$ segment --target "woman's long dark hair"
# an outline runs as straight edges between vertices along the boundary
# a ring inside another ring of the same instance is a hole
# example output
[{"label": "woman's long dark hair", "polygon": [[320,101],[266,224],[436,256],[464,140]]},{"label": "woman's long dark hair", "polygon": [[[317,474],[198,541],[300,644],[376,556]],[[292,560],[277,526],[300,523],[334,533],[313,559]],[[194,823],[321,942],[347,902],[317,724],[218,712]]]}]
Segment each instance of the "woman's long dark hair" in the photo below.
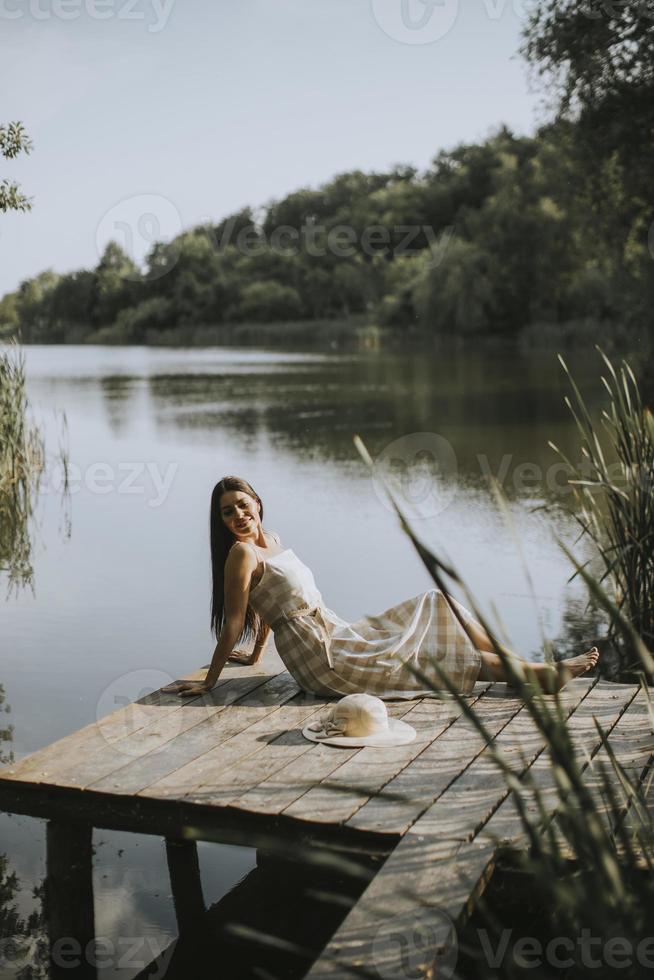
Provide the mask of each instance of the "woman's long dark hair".
[{"label": "woman's long dark hair", "polygon": [[[211,631],[218,638],[225,621],[224,610],[224,568],[228,552],[236,539],[229,530],[223,521],[220,506],[220,500],[223,494],[230,491],[244,492],[256,500],[261,518],[263,520],[263,507],[261,499],[248,482],[236,476],[227,476],[220,480],[214,487],[211,498],[210,515],[210,539],[212,574],[211,619]],[[258,636],[263,626],[261,619],[248,604],[246,612],[245,623],[240,639],[246,642]]]}]

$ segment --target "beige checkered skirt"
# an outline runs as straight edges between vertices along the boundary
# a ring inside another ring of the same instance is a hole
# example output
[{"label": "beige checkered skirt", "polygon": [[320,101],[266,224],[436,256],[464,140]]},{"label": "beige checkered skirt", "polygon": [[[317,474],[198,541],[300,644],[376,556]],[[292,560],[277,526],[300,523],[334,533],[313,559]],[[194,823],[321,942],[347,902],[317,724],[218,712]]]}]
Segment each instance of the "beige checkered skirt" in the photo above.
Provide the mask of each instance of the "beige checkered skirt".
[{"label": "beige checkered skirt", "polygon": [[[436,696],[434,689],[444,688],[435,665],[446,674],[461,694],[471,694],[481,666],[481,657],[439,590],[432,589],[404,601],[379,614],[348,623],[324,605],[310,569],[288,548],[264,562],[263,576],[250,590],[250,605],[273,630],[277,650],[287,669],[305,691],[321,696],[339,696],[361,692],[369,693],[386,700]],[[479,626],[467,610],[455,600],[451,600],[465,619]],[[424,677],[417,676],[410,668],[420,672]]]}]

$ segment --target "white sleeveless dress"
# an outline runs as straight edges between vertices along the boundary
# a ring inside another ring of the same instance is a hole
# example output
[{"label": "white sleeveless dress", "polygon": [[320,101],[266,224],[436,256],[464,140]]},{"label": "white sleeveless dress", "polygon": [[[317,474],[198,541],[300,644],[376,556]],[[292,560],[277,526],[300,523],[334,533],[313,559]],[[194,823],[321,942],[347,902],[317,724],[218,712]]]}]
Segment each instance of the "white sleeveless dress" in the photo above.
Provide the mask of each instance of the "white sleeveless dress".
[{"label": "white sleeveless dress", "polygon": [[[471,694],[481,666],[481,656],[450,609],[440,590],[432,589],[375,615],[349,623],[325,606],[310,569],[288,548],[264,560],[252,544],[256,556],[264,565],[262,576],[250,589],[249,602],[252,608],[273,631],[277,651],[287,669],[304,691],[322,696],[340,696],[361,692],[372,694],[386,700],[438,696],[406,667],[405,662],[423,672],[438,689],[444,687],[432,665],[434,661],[448,676],[461,694]],[[468,611],[459,603],[452,599],[463,618],[479,626]]]}]

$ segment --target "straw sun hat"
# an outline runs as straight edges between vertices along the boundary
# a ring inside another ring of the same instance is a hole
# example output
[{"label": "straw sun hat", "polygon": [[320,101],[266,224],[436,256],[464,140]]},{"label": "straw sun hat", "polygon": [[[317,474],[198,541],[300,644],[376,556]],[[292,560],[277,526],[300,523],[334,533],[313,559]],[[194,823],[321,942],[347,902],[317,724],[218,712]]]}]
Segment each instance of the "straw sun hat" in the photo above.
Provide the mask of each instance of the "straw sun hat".
[{"label": "straw sun hat", "polygon": [[406,744],[414,740],[417,733],[412,726],[398,719],[389,718],[385,703],[378,697],[363,693],[355,693],[342,698],[319,719],[303,727],[302,733],[308,740],[346,747],[369,746],[385,747]]}]

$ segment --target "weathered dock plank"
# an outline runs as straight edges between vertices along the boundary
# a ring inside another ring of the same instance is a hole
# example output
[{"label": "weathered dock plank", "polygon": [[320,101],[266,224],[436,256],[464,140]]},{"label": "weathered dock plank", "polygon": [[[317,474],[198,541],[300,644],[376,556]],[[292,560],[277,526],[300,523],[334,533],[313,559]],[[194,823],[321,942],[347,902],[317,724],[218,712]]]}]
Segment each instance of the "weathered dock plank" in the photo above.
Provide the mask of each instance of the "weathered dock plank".
[{"label": "weathered dock plank", "polygon": [[[381,833],[403,834],[424,810],[455,780],[483,749],[485,743],[482,736],[465,717],[458,716],[455,722],[425,748],[409,767],[387,782],[382,793],[365,802],[348,820],[348,825],[354,827],[366,826]],[[496,736],[523,708],[522,702],[501,683],[484,692],[474,706],[475,712],[492,736]]]},{"label": "weathered dock plank", "polygon": [[[592,689],[573,714],[568,718],[567,729],[583,773],[602,744],[594,721],[595,717],[604,729],[611,734],[612,743],[622,721],[629,717],[628,712],[638,695],[638,689],[633,685],[620,685],[600,682],[593,685]],[[553,816],[559,797],[556,782],[556,775],[548,752],[543,750],[529,768],[522,795],[527,815],[536,820],[540,811],[534,795],[537,789],[540,797],[540,805],[549,816]],[[525,840],[515,833],[518,817],[513,796],[508,796],[508,805],[496,814],[483,831],[497,840],[504,838],[519,844],[526,844]]]},{"label": "weathered dock plank", "polygon": [[[429,698],[387,703],[390,715],[408,720],[417,729],[417,740],[401,747],[343,749],[308,741],[300,734],[304,724],[324,711],[327,702],[303,693],[278,662],[269,662],[265,669],[233,668],[209,695],[184,701],[156,692],[0,771],[0,806],[18,812],[86,825],[160,834],[168,839],[179,838],[191,826],[196,837],[267,848],[273,841],[302,839],[390,855],[307,976],[341,978],[359,964],[383,973],[394,969],[399,947],[387,938],[390,926],[396,936],[420,923],[431,927],[434,943],[423,950],[425,976],[436,956],[447,956],[448,928],[464,915],[491,875],[499,842],[523,847],[522,829],[513,797],[482,734],[454,701]],[[598,720],[621,764],[641,783],[652,807],[654,739],[646,694],[637,687],[577,678],[558,696],[590,793],[601,802],[601,766],[608,758],[596,726]],[[525,705],[504,684],[478,684],[471,705],[514,775],[523,782],[526,807],[534,819],[538,814],[530,784],[539,787],[549,820],[555,823],[558,794],[545,740]],[[195,909],[201,904],[195,865],[180,863],[178,852],[169,844],[172,876],[192,888]]]},{"label": "weathered dock plank", "polygon": [[[466,840],[471,840],[509,794],[505,778],[495,762],[488,748],[484,748],[460,778],[451,784],[446,791],[425,814],[421,821],[421,827],[433,827],[435,832],[452,835],[452,828]],[[522,776],[545,748],[545,739],[537,729],[529,712],[524,707],[499,734],[494,741],[494,746],[515,775]],[[570,686],[558,695],[566,717],[575,716],[589,695],[587,681],[578,685]]]},{"label": "weathered dock plank", "polygon": [[[238,736],[246,732],[254,725],[270,718],[269,724],[273,724],[285,704],[296,703],[301,692],[295,681],[286,673],[273,677],[241,697],[229,707],[223,703],[207,713],[205,706],[186,708],[186,714],[191,716],[184,728],[173,737],[166,736],[164,741],[156,741],[151,748],[147,739],[130,740],[129,755],[133,758],[123,764],[106,772],[105,757],[100,760],[97,755],[89,759],[86,765],[74,773],[75,784],[90,789],[133,794],[138,794],[151,784],[172,776],[183,767],[210,752],[217,752],[225,745],[225,765],[229,751],[227,747]],[[192,716],[196,714],[196,722],[192,722]]]},{"label": "weathered dock plank", "polygon": [[[394,954],[380,937],[390,931],[398,938],[410,936],[416,922],[429,927],[420,935],[433,937],[420,953],[425,963],[411,962],[418,976],[425,975],[448,954],[448,930],[464,916],[490,879],[499,840],[521,841],[522,829],[516,809],[507,803],[510,798],[503,776],[484,747],[405,833],[396,849],[338,930],[307,977],[334,978],[351,973],[357,965],[373,966],[379,971],[392,969]],[[578,748],[586,746],[589,758],[602,745],[593,721],[593,715],[611,733],[634,700],[638,690],[632,685],[612,685],[579,679],[563,691],[559,699]],[[498,733],[494,743],[517,776],[524,776],[544,755],[545,743],[525,708],[515,712]],[[630,747],[628,739],[622,745]]]},{"label": "weathered dock plank", "polygon": [[[181,701],[177,695],[167,695],[157,691],[98,720],[0,770],[3,779],[8,779],[76,786],[84,785],[77,777],[82,762],[88,764],[92,758],[96,763],[89,778],[96,778],[124,764],[126,760],[151,751],[159,745],[171,742],[190,727],[209,720],[215,715],[271,680],[271,675],[260,673],[245,675],[237,668],[238,672],[219,682],[212,694]],[[205,672],[199,671],[189,675],[190,679],[201,678]]]},{"label": "weathered dock plank", "polygon": [[[255,779],[263,778],[275,755],[273,748],[278,735],[303,724],[321,709],[320,702],[309,696],[294,699],[286,705],[268,713],[226,740],[144,788],[140,795],[164,799],[168,797],[213,805],[227,805],[235,793],[239,795],[243,787],[251,781],[253,769]],[[245,779],[241,782],[240,775],[243,770]]]},{"label": "weathered dock plank", "polygon": [[[367,758],[374,753],[365,749],[338,749],[335,753],[331,746],[322,746],[315,744],[310,753],[288,765],[278,769],[240,798],[238,804],[260,812],[281,813],[306,819],[312,812],[317,814],[319,819],[323,811],[319,805],[301,806],[301,801],[317,786],[324,786],[327,779],[350,764],[354,765],[358,772],[350,773],[351,782],[343,781],[330,794],[330,807],[335,806],[342,795],[348,795],[349,786],[359,786],[358,779],[365,778]],[[410,761],[458,717],[460,711],[454,702],[427,700],[416,702],[388,703],[387,708],[391,717],[403,717],[417,729],[417,739],[403,748],[408,751],[404,759]],[[299,731],[288,733],[288,740],[306,742]],[[371,793],[360,790],[352,790],[356,799],[368,799]],[[386,761],[386,767],[390,763],[392,773],[397,772],[397,755]],[[477,690],[477,699],[488,688],[489,684],[479,684]],[[336,814],[338,821],[343,818]]]},{"label": "weathered dock plank", "polygon": [[[439,742],[446,733],[462,723],[460,710],[454,702],[429,699],[411,706],[400,716],[417,730],[417,738],[410,744],[381,749],[370,747],[363,748],[331,772],[328,777],[311,787],[282,811],[287,815],[309,820],[346,822],[380,792],[388,788],[390,783],[398,779],[399,774],[412,767],[427,747]],[[487,685],[477,692],[476,702],[485,692]]]}]

